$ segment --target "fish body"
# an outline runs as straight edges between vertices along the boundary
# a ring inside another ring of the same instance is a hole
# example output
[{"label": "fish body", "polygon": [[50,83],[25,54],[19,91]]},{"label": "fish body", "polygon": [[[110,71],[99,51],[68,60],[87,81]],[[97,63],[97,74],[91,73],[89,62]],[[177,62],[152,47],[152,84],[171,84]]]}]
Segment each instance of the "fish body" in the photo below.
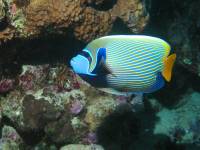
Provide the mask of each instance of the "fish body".
[{"label": "fish body", "polygon": [[163,87],[165,83],[165,80],[170,81],[172,68],[177,54],[173,54],[169,56],[170,52],[170,45],[162,39],[154,37],[141,35],[114,35],[112,36],[107,36],[96,39],[89,43],[82,51],[82,52],[72,59],[70,63],[74,71],[78,74],[84,79],[92,85],[104,91],[111,93],[118,94],[122,95],[130,93],[150,93],[155,91]]}]

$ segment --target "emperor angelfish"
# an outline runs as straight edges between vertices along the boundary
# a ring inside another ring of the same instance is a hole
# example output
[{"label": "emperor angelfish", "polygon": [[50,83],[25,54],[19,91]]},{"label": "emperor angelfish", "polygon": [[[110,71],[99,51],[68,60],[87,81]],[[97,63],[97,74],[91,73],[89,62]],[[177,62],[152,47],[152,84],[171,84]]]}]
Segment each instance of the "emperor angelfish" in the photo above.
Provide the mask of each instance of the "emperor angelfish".
[{"label": "emperor angelfish", "polygon": [[176,53],[169,56],[170,52],[170,45],[162,39],[150,36],[138,35],[113,35],[99,38],[91,42],[75,57],[71,59],[70,63],[74,71],[93,86],[94,86],[104,91],[114,94],[125,95],[129,94],[144,93],[150,93],[155,91],[163,87],[165,83],[165,80],[169,82],[171,79],[171,74],[174,62],[176,58]]}]

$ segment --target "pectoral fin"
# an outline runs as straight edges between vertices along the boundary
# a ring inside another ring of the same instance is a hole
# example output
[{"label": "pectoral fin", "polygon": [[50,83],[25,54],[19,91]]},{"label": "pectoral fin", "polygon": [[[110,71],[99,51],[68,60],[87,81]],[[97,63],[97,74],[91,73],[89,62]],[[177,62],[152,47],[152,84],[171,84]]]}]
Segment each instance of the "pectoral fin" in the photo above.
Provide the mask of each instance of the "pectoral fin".
[{"label": "pectoral fin", "polygon": [[98,75],[101,74],[101,75],[105,75],[112,74],[114,76],[115,76],[113,72],[106,64],[104,59],[103,57],[100,61],[99,66]]},{"label": "pectoral fin", "polygon": [[173,66],[176,59],[176,54],[173,54],[171,55],[164,60],[164,70],[162,71],[162,75],[165,79],[165,80],[169,82],[171,79]]}]

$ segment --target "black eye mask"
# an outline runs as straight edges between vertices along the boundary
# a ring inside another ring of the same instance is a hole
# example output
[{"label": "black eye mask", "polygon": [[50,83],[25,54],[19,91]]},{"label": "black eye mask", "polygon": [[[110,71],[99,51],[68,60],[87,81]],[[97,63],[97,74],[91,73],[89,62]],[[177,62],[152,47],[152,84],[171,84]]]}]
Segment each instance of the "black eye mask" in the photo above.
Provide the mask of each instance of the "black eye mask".
[{"label": "black eye mask", "polygon": [[88,52],[84,51],[80,51],[82,52],[78,53],[88,59],[89,63],[90,65],[92,61],[92,59]]}]

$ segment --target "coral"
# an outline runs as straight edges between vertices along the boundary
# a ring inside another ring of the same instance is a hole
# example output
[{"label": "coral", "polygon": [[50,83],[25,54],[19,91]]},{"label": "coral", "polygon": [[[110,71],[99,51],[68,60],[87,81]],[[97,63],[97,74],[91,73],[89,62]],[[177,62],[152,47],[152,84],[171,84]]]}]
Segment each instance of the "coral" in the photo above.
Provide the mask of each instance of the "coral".
[{"label": "coral", "polygon": [[[0,125],[1,127],[3,123],[2,122],[2,108],[0,108]],[[1,100],[1,99],[0,98],[0,100]]]},{"label": "coral", "polygon": [[1,147],[6,150],[7,149],[12,150],[21,149],[23,142],[22,138],[19,135],[13,127],[8,126],[4,126],[2,129]]},{"label": "coral", "polygon": [[46,149],[51,150],[58,150],[58,148],[54,145],[53,144],[51,145],[44,142],[42,142],[40,143],[35,146],[34,145],[34,149],[39,150],[48,150]]},{"label": "coral", "polygon": [[86,123],[88,124],[91,131],[93,131],[98,127],[101,122],[103,118],[113,111],[116,107],[117,105],[116,101],[112,98],[107,99],[109,98],[104,97],[100,96],[102,97],[96,98],[97,100],[95,104],[90,105],[87,107],[87,111],[85,119]]},{"label": "coral", "polygon": [[60,34],[71,34],[70,32],[66,32],[66,29],[72,29],[73,33],[78,40],[87,41],[87,42],[97,37],[102,36],[108,33],[111,29],[113,24],[117,17],[121,18],[124,22],[133,32],[137,32],[142,30],[146,24],[148,19],[148,15],[144,6],[143,7],[143,3],[138,0],[128,0],[130,1],[117,0],[117,4],[113,3],[114,7],[113,5],[109,10],[100,11],[102,10],[95,9],[95,6],[102,7],[107,3],[112,3],[105,0],[82,0],[72,1],[60,0],[56,1],[48,0],[34,0],[24,3],[17,1],[5,1],[9,7],[8,14],[9,22],[10,26],[9,26],[4,30],[0,32],[0,40],[4,41],[11,38],[32,38],[40,36],[44,36],[44,33],[47,34],[55,33]]},{"label": "coral", "polygon": [[80,101],[76,100],[77,101],[72,102],[71,106],[70,111],[72,114],[79,114],[82,110],[84,106],[83,105]]},{"label": "coral", "polygon": [[61,113],[51,104],[50,104],[46,101],[41,99],[35,100],[34,96],[30,95],[28,95],[24,97],[23,102],[23,120],[26,125],[26,127],[30,128],[35,130],[38,129],[44,128],[47,122],[51,121],[56,120],[60,117]]},{"label": "coral", "polygon": [[65,113],[58,121],[51,122],[45,127],[45,131],[46,135],[49,139],[55,143],[61,144],[64,143],[69,143],[73,142],[73,140],[75,137],[75,132],[71,125],[70,121],[69,117],[70,118],[69,114]]},{"label": "coral", "polygon": [[0,24],[1,22],[5,17],[5,6],[3,0],[0,0]]},{"label": "coral", "polygon": [[97,140],[96,133],[91,132],[89,133],[88,133],[84,139],[84,142],[88,144],[93,144],[97,142]]},{"label": "coral", "polygon": [[[51,140],[53,144],[57,144],[62,145],[70,143],[93,143],[96,141],[94,136],[95,130],[105,116],[111,113],[117,105],[115,97],[109,94],[103,93],[97,90],[86,83],[77,76],[68,68],[64,65],[60,65],[56,65],[52,67],[49,65],[36,65],[38,66],[25,65],[22,67],[22,71],[17,77],[15,85],[15,89],[7,93],[4,97],[0,97],[1,101],[2,115],[8,119],[16,127],[18,131],[24,135],[32,133],[37,133],[39,143],[38,147],[50,147],[50,145],[41,144],[47,142],[43,141],[39,141],[40,139]],[[32,142],[23,135],[24,140],[28,143]]]},{"label": "coral", "polygon": [[23,13],[23,10],[18,8],[16,4],[13,2],[9,4],[9,12],[10,16],[9,14],[10,23],[16,30],[16,32],[21,33],[23,32],[24,25],[26,20],[25,21],[25,17]]},{"label": "coral", "polygon": [[14,87],[14,80],[10,79],[4,79],[0,81],[0,93],[5,93],[13,89]]},{"label": "coral", "polygon": [[20,75],[18,79],[19,85],[22,90],[33,90],[35,86],[39,85],[41,80],[43,80],[47,77],[44,75],[46,70],[48,70],[48,65],[42,66],[33,67],[35,66],[24,65],[26,66],[23,66],[23,71]]},{"label": "coral", "polygon": [[59,150],[104,150],[101,146],[97,145],[89,145],[75,144],[69,144],[71,145],[64,146]]},{"label": "coral", "polygon": [[8,28],[4,29],[4,30],[0,32],[0,44],[3,43],[4,43],[14,38],[15,36],[15,30],[12,28]]},{"label": "coral", "polygon": [[2,114],[7,117],[11,119],[14,122],[18,124],[19,124],[23,125],[22,118],[23,118],[22,113],[22,100],[23,100],[22,96],[20,92],[16,90],[15,90],[11,92],[10,93],[10,94],[6,96],[6,98],[1,97]]},{"label": "coral", "polygon": [[128,0],[124,1],[122,0],[118,0],[116,5],[113,8],[111,13],[113,17],[116,16],[122,19],[125,24],[127,24],[128,27],[132,32],[137,33],[142,31],[146,25],[149,17],[147,12],[146,11],[145,4],[138,0],[132,1],[134,0]]},{"label": "coral", "polygon": [[116,100],[119,104],[123,104],[127,103],[128,97],[124,96],[121,96],[121,95],[117,97]]}]

